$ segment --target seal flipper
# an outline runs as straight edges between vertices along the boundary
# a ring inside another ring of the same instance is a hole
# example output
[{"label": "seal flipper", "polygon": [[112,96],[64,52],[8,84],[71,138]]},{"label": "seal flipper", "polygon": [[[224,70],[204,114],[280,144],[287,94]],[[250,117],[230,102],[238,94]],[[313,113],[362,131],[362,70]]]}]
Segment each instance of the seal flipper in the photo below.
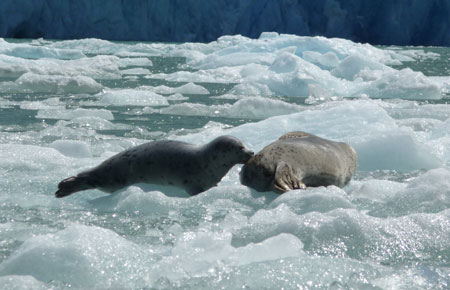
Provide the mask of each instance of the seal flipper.
[{"label": "seal flipper", "polygon": [[73,176],[63,180],[58,184],[58,191],[55,192],[55,196],[58,198],[61,198],[69,195],[76,192],[94,188],[95,187],[90,184],[89,183],[89,176],[87,175],[80,175],[76,176]]},{"label": "seal flipper", "polygon": [[306,185],[298,178],[294,175],[289,165],[282,161],[277,165],[276,169],[273,186],[275,191],[279,193],[283,193],[291,190],[298,189],[306,189]]}]

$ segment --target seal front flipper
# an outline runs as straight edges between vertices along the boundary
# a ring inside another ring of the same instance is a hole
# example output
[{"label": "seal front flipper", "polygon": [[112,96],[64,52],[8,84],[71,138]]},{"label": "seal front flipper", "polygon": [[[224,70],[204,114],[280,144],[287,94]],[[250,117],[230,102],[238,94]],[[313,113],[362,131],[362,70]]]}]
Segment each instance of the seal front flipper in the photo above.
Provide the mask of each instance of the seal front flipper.
[{"label": "seal front flipper", "polygon": [[58,198],[61,198],[69,195],[76,192],[94,188],[95,187],[89,184],[89,179],[90,179],[88,175],[81,175],[81,174],[77,176],[73,176],[63,180],[58,184],[58,191],[55,192],[55,196]]},{"label": "seal front flipper", "polygon": [[298,178],[294,175],[289,165],[282,161],[277,164],[275,175],[273,187],[276,192],[281,193],[296,189],[306,189],[306,185]]}]

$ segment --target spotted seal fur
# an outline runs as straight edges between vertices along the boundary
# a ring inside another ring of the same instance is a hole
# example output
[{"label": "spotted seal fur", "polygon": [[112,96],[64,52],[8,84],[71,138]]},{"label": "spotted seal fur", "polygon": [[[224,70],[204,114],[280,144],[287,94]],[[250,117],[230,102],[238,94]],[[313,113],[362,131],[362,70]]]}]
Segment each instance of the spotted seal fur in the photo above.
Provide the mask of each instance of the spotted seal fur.
[{"label": "spotted seal fur", "polygon": [[136,183],[146,183],[160,185],[172,185],[183,189],[191,195],[195,195],[215,186],[234,165],[247,162],[253,153],[245,147],[241,141],[231,136],[221,136],[202,146],[172,140],[149,142],[126,150],[108,159],[96,167],[63,180],[58,185],[58,190],[54,195],[59,198],[67,196],[75,192],[90,189],[97,189],[111,193]]}]

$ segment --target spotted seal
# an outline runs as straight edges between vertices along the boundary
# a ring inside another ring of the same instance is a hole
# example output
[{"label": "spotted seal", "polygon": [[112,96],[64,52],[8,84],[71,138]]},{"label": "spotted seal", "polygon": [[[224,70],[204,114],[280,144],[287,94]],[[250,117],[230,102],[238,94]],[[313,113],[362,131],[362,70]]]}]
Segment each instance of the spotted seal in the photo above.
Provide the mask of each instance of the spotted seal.
[{"label": "spotted seal", "polygon": [[258,191],[273,191],[280,193],[295,189],[304,189],[307,187],[312,187],[334,185],[341,187],[345,186],[350,180],[356,168],[357,162],[357,155],[354,149],[347,144],[340,142],[335,142],[318,137],[308,133],[298,131],[288,133],[282,136],[276,141],[267,146],[249,160],[243,167],[240,174],[241,183]]},{"label": "spotted seal", "polygon": [[111,157],[96,167],[63,180],[58,185],[58,190],[54,195],[59,198],[67,196],[75,192],[90,189],[97,189],[111,193],[136,183],[146,183],[160,185],[172,185],[183,189],[191,195],[195,195],[215,186],[234,165],[247,162],[253,153],[245,147],[241,141],[231,136],[221,136],[202,146],[182,142],[169,140],[149,142],[126,150]]}]

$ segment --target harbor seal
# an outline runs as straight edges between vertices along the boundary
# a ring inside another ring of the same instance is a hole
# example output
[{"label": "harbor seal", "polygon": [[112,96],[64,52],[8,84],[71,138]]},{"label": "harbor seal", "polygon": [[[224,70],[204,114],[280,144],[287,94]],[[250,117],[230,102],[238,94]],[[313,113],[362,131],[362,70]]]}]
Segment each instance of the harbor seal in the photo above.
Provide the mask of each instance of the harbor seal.
[{"label": "harbor seal", "polygon": [[323,139],[308,133],[298,131],[288,133],[282,136],[276,141],[265,147],[248,161],[243,167],[240,174],[241,183],[258,191],[273,191],[280,193],[295,189],[304,189],[307,187],[312,187],[334,185],[341,187],[345,186],[350,180],[356,168],[357,162],[357,155],[354,149],[347,144]]},{"label": "harbor seal", "polygon": [[136,183],[147,183],[159,185],[172,185],[183,189],[191,195],[195,195],[215,186],[232,167],[239,163],[244,164],[254,153],[247,149],[239,139],[231,136],[221,136],[202,146],[172,140],[149,142],[126,150],[111,157],[96,167],[63,180],[59,184],[55,196],[59,198],[67,196],[75,192],[90,189],[97,189],[111,193]]}]

